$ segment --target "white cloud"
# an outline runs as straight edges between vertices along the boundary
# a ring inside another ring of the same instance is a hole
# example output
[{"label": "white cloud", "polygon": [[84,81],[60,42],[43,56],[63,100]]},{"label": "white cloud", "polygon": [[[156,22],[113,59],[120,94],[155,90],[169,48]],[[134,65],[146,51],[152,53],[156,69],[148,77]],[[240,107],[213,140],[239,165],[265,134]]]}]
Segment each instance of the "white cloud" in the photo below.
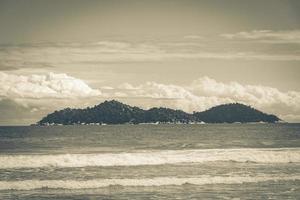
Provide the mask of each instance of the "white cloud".
[{"label": "white cloud", "polygon": [[[147,82],[138,86],[134,86],[128,83],[121,85],[120,89],[123,89],[120,97],[135,98],[149,98],[153,100],[144,101],[147,103],[145,104],[139,104],[146,108],[149,108],[153,106],[160,106],[173,108],[178,109],[182,109],[189,112],[203,110],[208,108],[219,104],[233,102],[228,98],[218,98],[211,96],[212,97],[198,96],[194,94],[189,90],[185,87],[171,84],[164,84],[153,82]],[[117,93],[112,94],[118,97]]]},{"label": "white cloud", "polygon": [[183,87],[175,85],[169,84],[170,85],[161,84],[154,82],[147,82],[147,83],[140,85],[139,85],[135,91],[133,91],[137,96],[141,96],[155,98],[160,98],[179,99],[192,99],[197,97],[192,94],[192,93],[188,91]]},{"label": "white cloud", "polygon": [[257,85],[243,85],[239,83],[235,82],[226,83],[218,82],[216,80],[206,77],[204,77],[194,81],[191,85],[191,91],[195,94],[199,96],[212,96],[220,98],[229,98],[233,101],[243,102],[252,105],[256,107],[261,108],[275,112],[279,114],[290,112],[300,112],[300,92],[290,91],[286,92],[282,92],[275,88]]},{"label": "white cloud", "polygon": [[[0,69],[5,70],[23,68],[59,67],[64,66],[83,66],[94,65],[98,63],[138,62],[151,62],[170,61],[193,60],[209,59],[230,60],[260,60],[283,61],[300,61],[300,55],[293,50],[288,50],[280,53],[276,53],[268,51],[259,52],[249,49],[225,50],[227,49],[214,43],[212,44],[208,42],[207,44],[197,42],[181,43],[177,41],[166,45],[165,43],[161,42],[135,43],[102,41],[102,42],[83,44],[75,44],[71,43],[61,44],[46,44],[27,46],[6,46],[0,48]],[[227,35],[226,37],[233,38],[242,36],[231,36]],[[179,47],[174,47],[174,45],[182,45]],[[292,39],[286,39],[286,41],[292,41]]]},{"label": "white cloud", "polygon": [[[297,120],[300,114],[300,92],[291,91],[283,92],[275,88],[257,85],[244,85],[236,82],[222,83],[208,77],[203,77],[193,81],[189,86],[181,86],[169,84],[162,84],[153,82],[149,82],[136,86],[125,83],[126,87],[118,87],[123,88],[121,97],[136,98],[136,97],[143,98],[152,98],[154,102],[148,101],[144,107],[150,107],[154,105],[157,106],[155,101],[159,100],[161,106],[170,107],[184,110],[189,112],[205,110],[213,106],[225,103],[236,102],[247,104],[269,113],[273,113],[284,119],[292,121]],[[114,96],[118,96],[116,92]],[[293,116],[297,117],[293,120]]]},{"label": "white cloud", "polygon": [[109,99],[118,98],[134,105],[136,100],[137,105],[147,108],[154,106],[161,106],[184,110],[188,112],[204,110],[216,105],[233,102],[238,102],[250,105],[265,112],[274,113],[284,120],[297,121],[300,115],[300,92],[294,91],[289,91],[283,92],[275,88],[257,85],[245,85],[235,82],[223,83],[208,77],[203,77],[193,81],[189,85],[182,86],[171,84],[165,84],[153,82],[148,82],[138,85],[133,85],[129,83],[125,83],[116,88],[106,86],[100,87],[106,92],[101,94],[100,90],[94,89],[90,87],[82,80],[63,74],[58,74],[50,73],[46,75],[33,75],[27,76],[17,75],[0,72],[0,97],[11,99],[15,102],[31,109],[34,114],[38,108],[47,106],[52,108],[56,106],[48,102],[62,102],[56,108],[71,106],[82,106],[96,104],[105,99]]},{"label": "white cloud", "polygon": [[197,52],[195,53],[179,53],[165,54],[157,55],[157,57],[152,57],[154,58],[162,60],[187,59],[211,59],[230,60],[256,60],[277,61],[300,61],[300,55],[296,54],[268,54],[264,53],[248,52]]},{"label": "white cloud", "polygon": [[102,85],[101,90],[113,90],[115,88],[108,86],[103,86]]},{"label": "white cloud", "polygon": [[254,31],[246,32],[241,32],[230,34],[222,34],[221,36],[228,39],[237,39],[254,40],[258,40],[262,42],[277,43],[300,43],[300,30],[279,31],[264,30],[252,30]]},{"label": "white cloud", "polygon": [[64,74],[60,74],[50,73],[46,75],[33,75],[27,76],[17,75],[1,72],[0,73],[0,96],[10,98],[69,98],[88,97],[101,95],[101,91],[90,88],[84,81]]},{"label": "white cloud", "polygon": [[135,90],[139,88],[135,87],[132,85],[128,83],[124,83],[118,86],[119,89],[128,90]]}]

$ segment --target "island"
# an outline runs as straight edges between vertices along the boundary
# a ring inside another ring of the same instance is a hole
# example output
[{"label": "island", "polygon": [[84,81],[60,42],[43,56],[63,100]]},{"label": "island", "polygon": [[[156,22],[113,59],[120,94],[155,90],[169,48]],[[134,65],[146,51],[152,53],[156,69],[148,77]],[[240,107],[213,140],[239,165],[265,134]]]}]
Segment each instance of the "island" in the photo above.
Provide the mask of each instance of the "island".
[{"label": "island", "polygon": [[265,113],[246,105],[238,103],[225,104],[213,107],[205,111],[189,113],[179,110],[161,107],[157,108],[157,107],[146,110],[135,106],[130,106],[115,100],[107,101],[95,106],[82,109],[74,109],[68,108],[49,114],[35,124],[38,125],[63,125],[86,124],[94,125],[117,124],[134,124],[155,123],[153,124],[162,123],[178,123],[185,124],[208,123],[257,123],[255,122],[264,123],[274,123],[282,121],[277,116]]}]

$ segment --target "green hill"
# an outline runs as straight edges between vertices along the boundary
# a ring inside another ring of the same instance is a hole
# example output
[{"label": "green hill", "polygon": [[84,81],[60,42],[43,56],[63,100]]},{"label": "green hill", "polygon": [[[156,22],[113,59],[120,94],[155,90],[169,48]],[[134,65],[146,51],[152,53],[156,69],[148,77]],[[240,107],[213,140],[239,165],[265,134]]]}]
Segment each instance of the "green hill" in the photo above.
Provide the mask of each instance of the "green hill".
[{"label": "green hill", "polygon": [[276,122],[280,120],[277,116],[273,115],[266,114],[249,106],[237,103],[233,103],[235,104],[227,104],[221,105],[214,107],[202,112],[198,112],[194,113],[194,115],[197,119],[207,123],[230,123],[239,122],[243,123],[250,122],[265,122],[272,123]]},{"label": "green hill", "polygon": [[195,122],[216,123],[230,123],[239,122],[243,123],[252,122],[261,122],[274,123],[280,120],[277,116],[266,114],[249,106],[237,103],[220,105],[202,112],[195,112],[191,114],[180,110],[176,110],[168,108],[153,108],[146,110],[136,107],[130,106],[114,100],[110,101],[106,101],[96,106],[83,109],[72,109],[68,108],[49,114],[37,123],[38,125],[59,124],[67,125],[74,124],[118,124],[131,123],[135,124],[142,123],[154,123],[158,122],[163,123],[191,123]]}]

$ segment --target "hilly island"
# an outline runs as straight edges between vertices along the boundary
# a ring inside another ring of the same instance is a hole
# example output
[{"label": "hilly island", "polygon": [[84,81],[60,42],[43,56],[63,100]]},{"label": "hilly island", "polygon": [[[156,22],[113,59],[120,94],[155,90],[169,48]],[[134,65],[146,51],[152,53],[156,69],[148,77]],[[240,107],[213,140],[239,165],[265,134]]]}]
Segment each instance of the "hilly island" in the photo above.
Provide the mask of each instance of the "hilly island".
[{"label": "hilly island", "polygon": [[39,121],[36,125],[53,125],[92,124],[124,124],[128,123],[132,124],[151,123],[185,123],[189,124],[196,123],[248,123],[256,122],[275,123],[281,120],[276,116],[271,114],[267,114],[260,111],[249,106],[238,103],[225,104],[213,107],[203,112],[199,112],[187,113],[181,110],[176,110],[168,108],[160,107],[159,108],[155,107],[147,110],[132,106],[127,105],[115,100],[107,101],[93,107],[88,107],[84,109],[74,109],[68,108],[49,114]]}]

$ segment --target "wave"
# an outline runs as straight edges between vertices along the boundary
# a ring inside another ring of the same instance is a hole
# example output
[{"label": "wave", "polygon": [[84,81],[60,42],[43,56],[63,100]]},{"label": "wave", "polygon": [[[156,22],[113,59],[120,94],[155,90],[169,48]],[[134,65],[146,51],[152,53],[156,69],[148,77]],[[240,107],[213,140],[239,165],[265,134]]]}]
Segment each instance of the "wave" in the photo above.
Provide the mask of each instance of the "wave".
[{"label": "wave", "polygon": [[217,184],[231,184],[254,183],[272,181],[295,181],[300,180],[300,176],[268,176],[248,177],[236,176],[230,177],[214,176],[205,176],[201,177],[184,178],[170,177],[160,177],[145,179],[100,179],[80,181],[72,180],[36,180],[14,181],[0,181],[0,190],[30,190],[46,188],[51,189],[91,189],[107,187],[112,186],[123,186],[128,187],[132,186],[137,187],[145,187],[164,186],[173,185],[178,186],[186,184],[198,185]]},{"label": "wave", "polygon": [[266,148],[264,149],[260,148],[244,149],[219,149],[185,150],[153,151],[149,151],[125,153],[110,153],[88,154],[69,154],[35,155],[6,155],[0,156],[0,169],[13,168],[28,168],[51,167],[75,167],[98,166],[127,166],[150,165],[175,164],[178,163],[198,163],[220,161],[249,162],[264,163],[281,163],[300,162],[300,148]]}]

